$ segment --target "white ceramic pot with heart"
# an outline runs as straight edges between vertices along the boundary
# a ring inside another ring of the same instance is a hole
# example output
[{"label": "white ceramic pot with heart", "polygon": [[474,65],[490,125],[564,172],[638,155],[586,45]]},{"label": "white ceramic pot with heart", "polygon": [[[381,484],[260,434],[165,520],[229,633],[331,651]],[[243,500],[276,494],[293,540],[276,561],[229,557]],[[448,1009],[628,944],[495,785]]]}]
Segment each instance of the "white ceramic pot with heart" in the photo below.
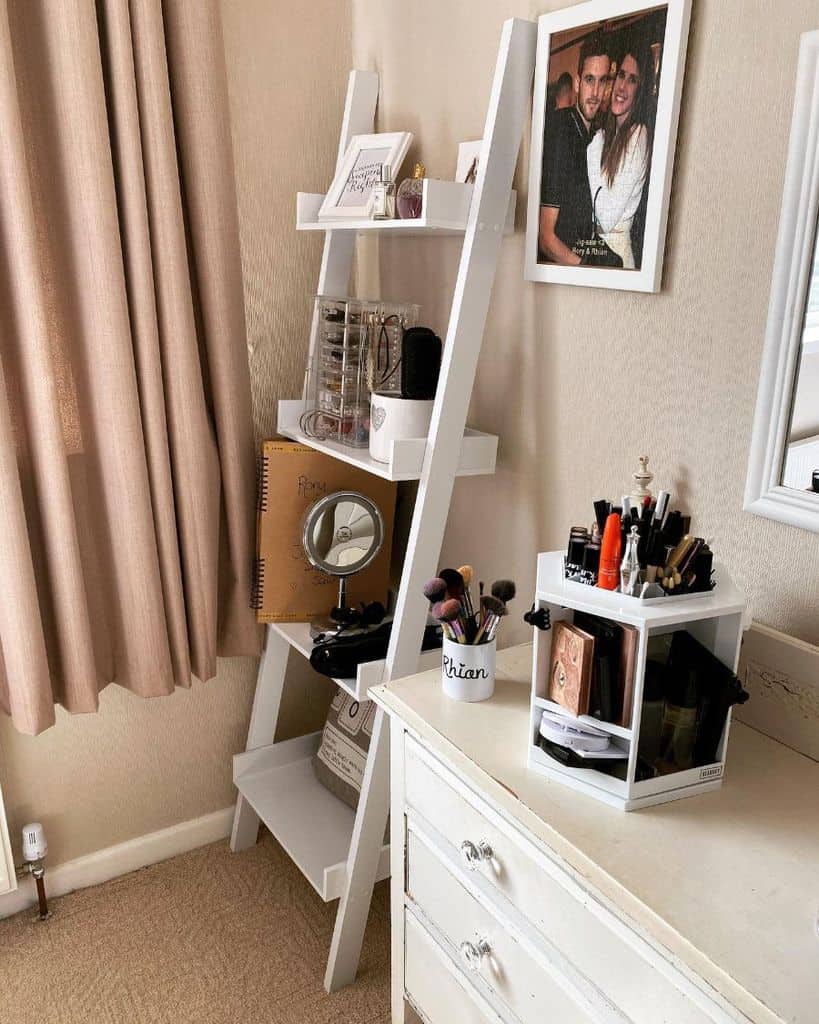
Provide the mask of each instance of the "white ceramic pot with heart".
[{"label": "white ceramic pot with heart", "polygon": [[369,442],[370,455],[374,460],[385,463],[391,462],[392,441],[415,438],[426,438],[429,431],[434,401],[406,399],[393,395],[386,395],[374,392],[371,397],[371,412]]}]

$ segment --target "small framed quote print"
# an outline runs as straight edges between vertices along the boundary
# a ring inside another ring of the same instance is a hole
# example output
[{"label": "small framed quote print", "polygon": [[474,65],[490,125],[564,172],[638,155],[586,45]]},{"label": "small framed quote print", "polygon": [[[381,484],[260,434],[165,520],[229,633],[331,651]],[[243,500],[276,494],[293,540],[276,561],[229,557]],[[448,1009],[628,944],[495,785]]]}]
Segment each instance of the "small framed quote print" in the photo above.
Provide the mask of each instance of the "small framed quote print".
[{"label": "small framed quote print", "polygon": [[660,290],[668,209],[690,16],[691,0],[674,0],[652,5],[642,0],[591,0],[539,17],[533,111],[526,240],[525,277],[529,280],[648,292]]},{"label": "small framed quote print", "polygon": [[386,164],[390,167],[392,180],[396,180],[398,171],[412,142],[413,134],[406,132],[395,132],[353,136],[341,164],[320,208],[318,216],[320,220],[347,219],[362,219],[368,217],[367,206],[372,188],[380,179],[381,166]]}]

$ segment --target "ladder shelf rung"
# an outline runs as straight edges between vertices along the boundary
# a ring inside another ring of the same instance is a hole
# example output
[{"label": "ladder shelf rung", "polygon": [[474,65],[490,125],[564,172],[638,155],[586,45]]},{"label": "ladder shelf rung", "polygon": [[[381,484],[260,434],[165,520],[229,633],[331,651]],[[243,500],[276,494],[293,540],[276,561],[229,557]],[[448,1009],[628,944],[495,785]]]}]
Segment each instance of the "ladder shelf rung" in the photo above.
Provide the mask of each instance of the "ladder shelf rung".
[{"label": "ladder shelf rung", "polygon": [[[458,182],[425,179],[422,203],[423,214],[420,218],[381,220],[357,219],[319,220],[318,212],[325,198],[323,194],[297,193],[297,207],[296,226],[299,231],[374,233],[379,234],[417,237],[421,236],[434,237],[463,235],[466,230],[474,186]],[[509,198],[503,230],[504,235],[513,235],[516,205],[516,193],[513,189]]]},{"label": "ladder shelf rung", "polygon": [[[367,692],[370,687],[380,685],[383,680],[385,660],[382,659],[359,664],[356,676],[352,678],[332,678],[333,682],[359,701],[368,700]],[[308,622],[276,622],[268,624],[268,628],[272,629],[288,642],[292,648],[309,660],[313,645]],[[420,652],[418,672],[439,667],[441,655],[440,649]]]},{"label": "ladder shelf rung", "polygon": [[[320,440],[309,436],[298,426],[306,404],[300,400],[279,402],[278,433],[283,436],[390,481],[405,481],[420,479],[427,438],[406,439],[393,442],[392,457],[389,463],[378,462],[372,458],[366,448],[355,448],[330,440]],[[481,432],[468,427],[464,431],[457,476],[492,475],[495,471],[498,440],[497,436]]]}]

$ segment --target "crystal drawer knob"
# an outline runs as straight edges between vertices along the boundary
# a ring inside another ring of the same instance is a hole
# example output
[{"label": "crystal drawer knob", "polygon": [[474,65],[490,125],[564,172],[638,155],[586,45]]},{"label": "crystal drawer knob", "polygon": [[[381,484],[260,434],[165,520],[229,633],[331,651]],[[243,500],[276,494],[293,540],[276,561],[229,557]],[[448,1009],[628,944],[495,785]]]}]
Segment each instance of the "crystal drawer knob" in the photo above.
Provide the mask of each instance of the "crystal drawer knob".
[{"label": "crystal drawer knob", "polygon": [[465,941],[460,944],[459,950],[461,959],[468,970],[476,972],[480,970],[483,959],[490,954],[491,950],[487,940],[480,939],[475,942]]},{"label": "crystal drawer knob", "polygon": [[482,861],[491,860],[493,855],[490,845],[484,841],[479,842],[477,845],[469,840],[461,842],[460,851],[463,859],[467,866],[471,870],[476,870]]}]

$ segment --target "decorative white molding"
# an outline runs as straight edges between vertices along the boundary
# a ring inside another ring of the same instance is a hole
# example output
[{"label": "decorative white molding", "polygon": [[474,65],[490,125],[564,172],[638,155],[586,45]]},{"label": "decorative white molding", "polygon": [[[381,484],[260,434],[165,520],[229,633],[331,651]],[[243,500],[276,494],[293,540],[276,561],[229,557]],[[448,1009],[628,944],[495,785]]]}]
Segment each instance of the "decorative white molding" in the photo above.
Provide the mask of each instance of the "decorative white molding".
[{"label": "decorative white molding", "polygon": [[[102,883],[135,870],[170,858],[230,836],[234,809],[232,805],[216,812],[114,845],[50,868],[46,860],[46,890],[49,898],[60,896],[75,890]],[[37,899],[33,881],[23,878],[16,891],[0,897],[0,919],[36,905]]]},{"label": "decorative white molding", "polygon": [[802,348],[803,323],[815,247],[817,216],[819,212],[819,30],[801,36],[794,106],[766,334],[750,453],[744,510],[819,533],[819,495],[781,486],[796,371]]}]

